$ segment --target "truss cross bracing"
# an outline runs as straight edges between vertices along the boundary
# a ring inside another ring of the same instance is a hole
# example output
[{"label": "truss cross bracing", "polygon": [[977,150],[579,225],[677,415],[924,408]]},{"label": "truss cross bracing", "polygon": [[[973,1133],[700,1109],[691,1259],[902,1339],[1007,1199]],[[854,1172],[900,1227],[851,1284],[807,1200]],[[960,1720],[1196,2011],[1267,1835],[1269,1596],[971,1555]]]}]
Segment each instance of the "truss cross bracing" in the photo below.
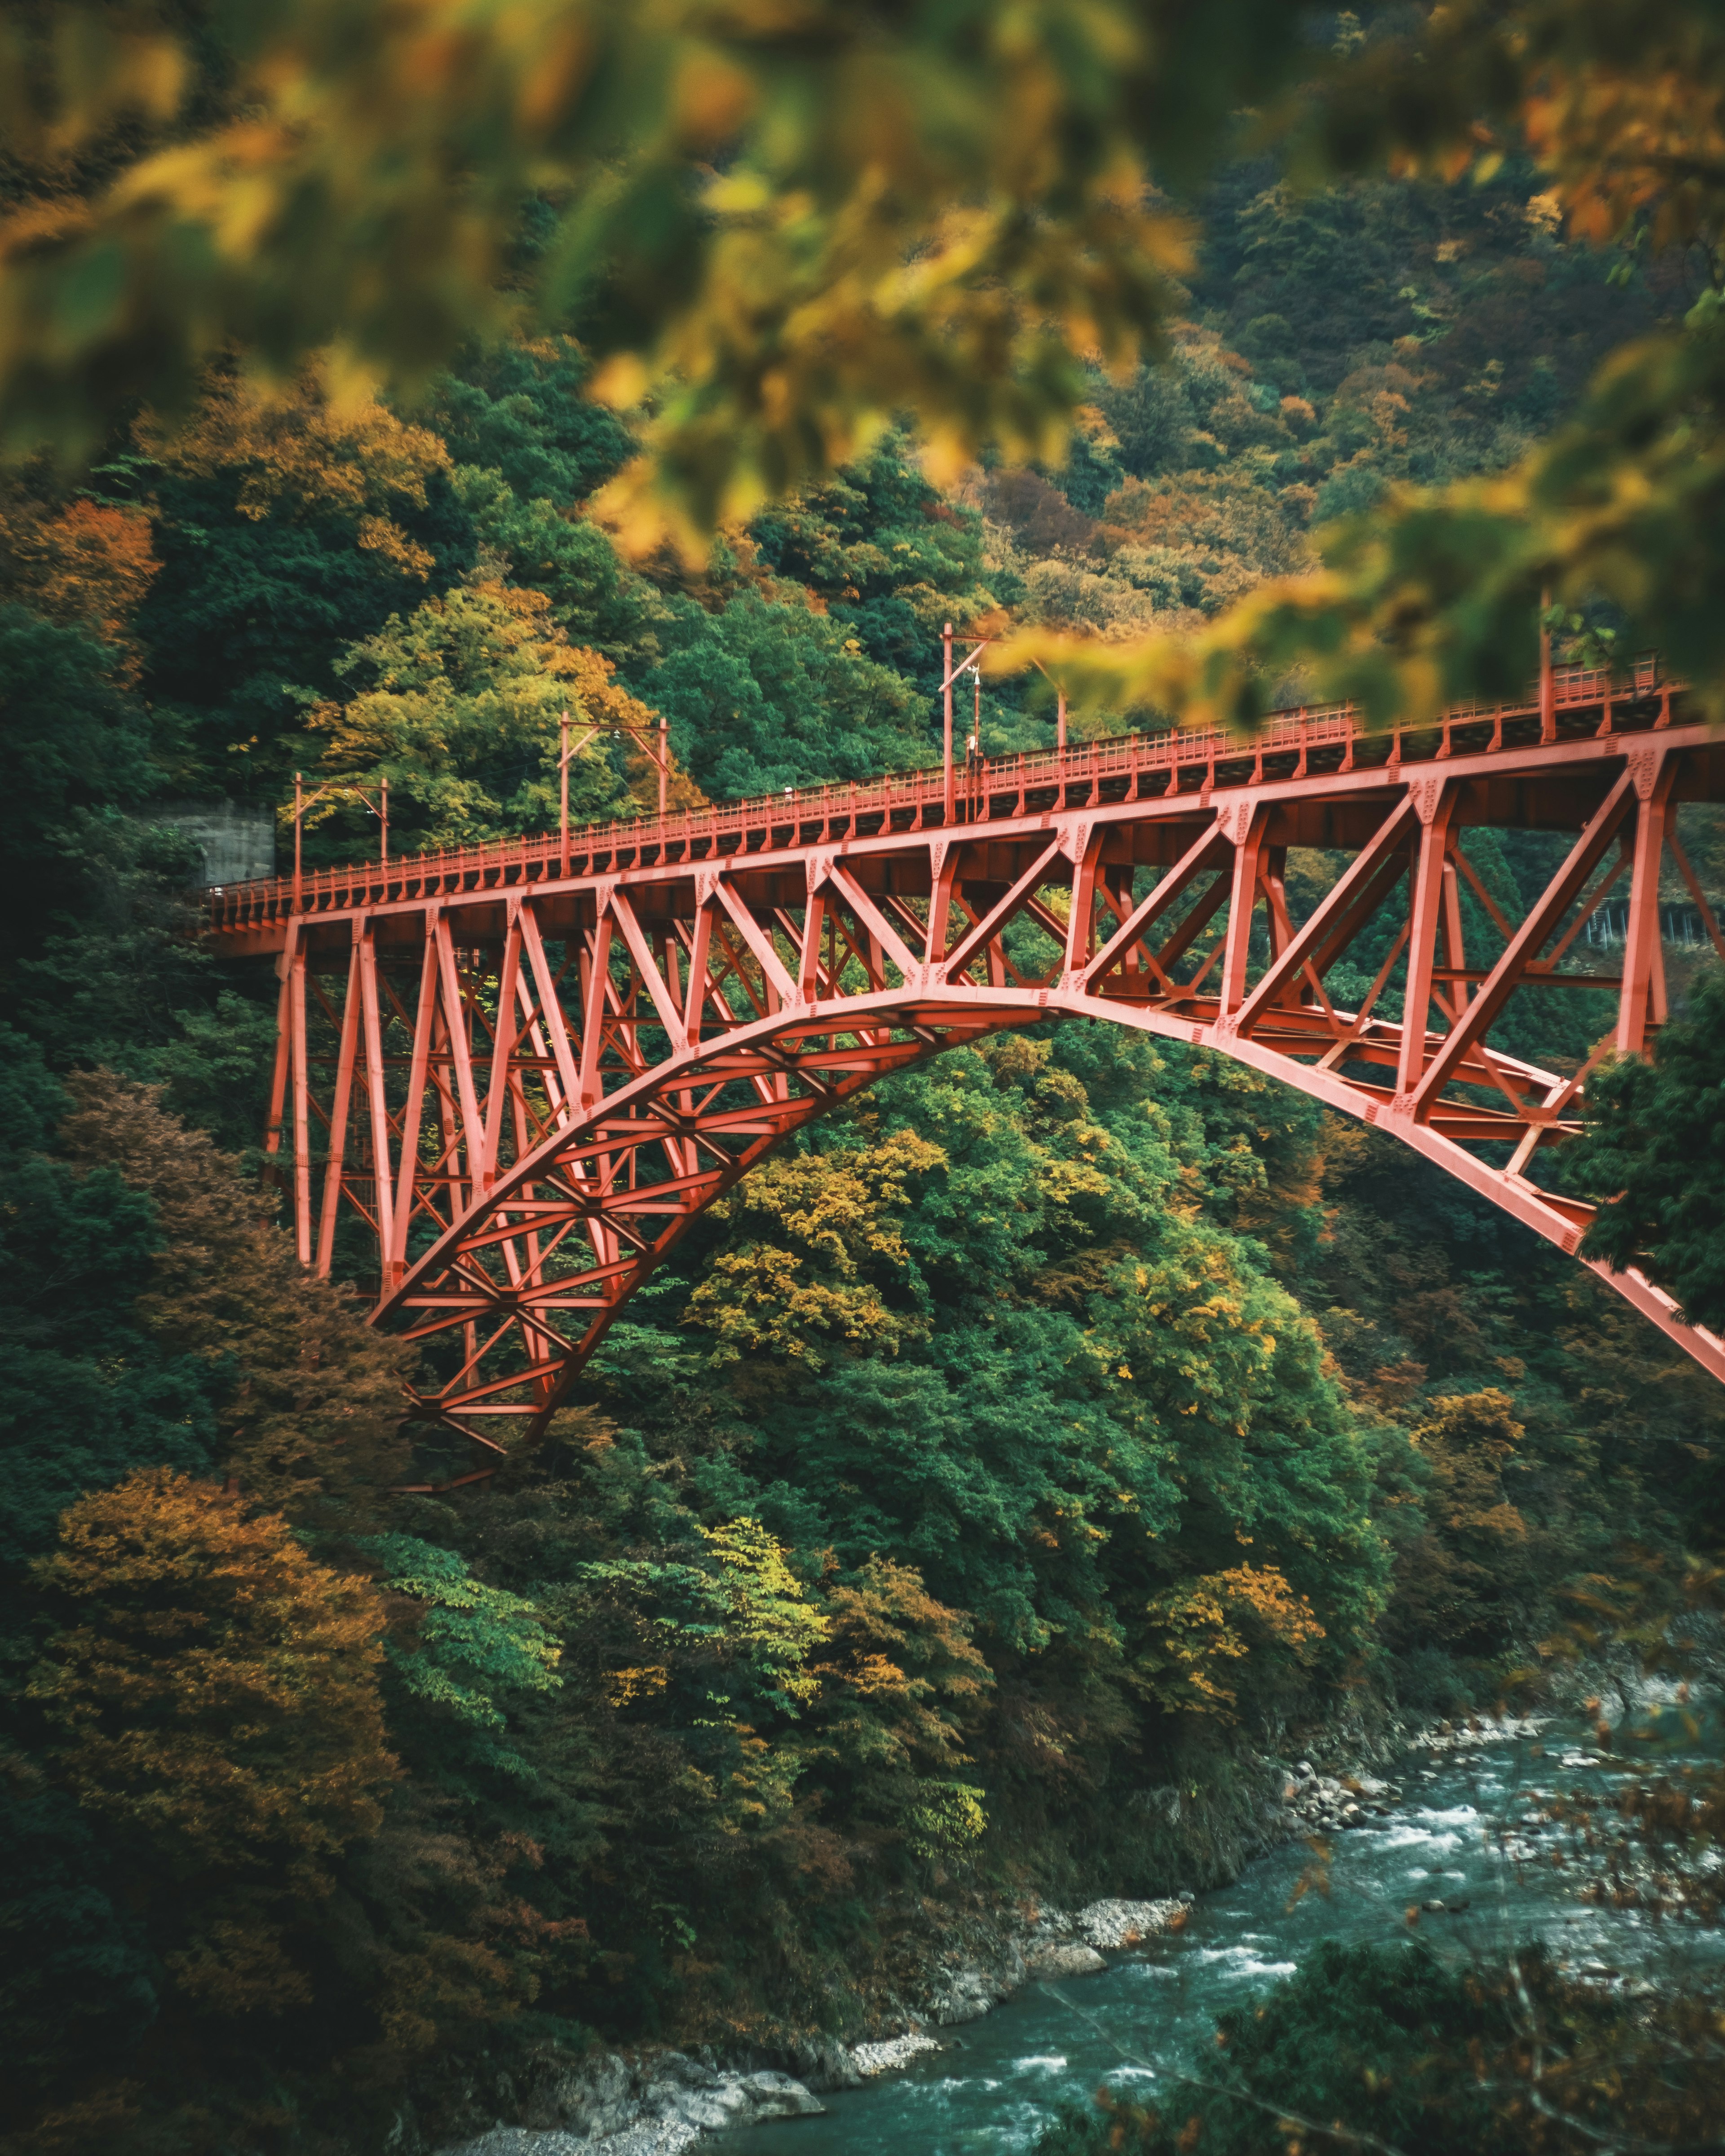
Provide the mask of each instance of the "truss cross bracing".
[{"label": "truss cross bracing", "polygon": [[[1572,1253],[1589,1209],[1540,1183],[1541,1152],[1573,1132],[1582,1072],[1539,1070],[1497,1045],[1512,998],[1606,990],[1615,1010],[1593,1055],[1642,1052],[1666,1013],[1659,881],[1675,869],[1722,956],[1720,926],[1677,839],[1679,804],[1725,800],[1725,744],[1648,671],[1630,685],[1577,670],[1557,675],[1555,701],[1458,711],[1420,732],[1367,734],[1347,710],[1285,716],[1249,742],[1189,733],[1137,736],[983,764],[963,773],[949,813],[940,770],[572,833],[566,874],[555,835],[228,889],[211,899],[210,930],[229,952],[277,955],[280,1020],[269,1147],[288,1163],[300,1257],[324,1271],[357,1231],[372,1263],[378,1322],[430,1343],[418,1410],[496,1458],[509,1431],[542,1430],[614,1316],[691,1223],[782,1137],[880,1075],[990,1033],[1059,1015],[1090,1017],[1214,1048],[1390,1132]],[[1470,834],[1518,828],[1563,834],[1550,882],[1525,911],[1469,859]],[[1668,1296],[1636,1270],[1609,1282],[1712,1372],[1725,1378],[1725,1342],[1685,1324]],[[1285,889],[1290,848],[1329,849],[1344,865],[1309,918],[1296,920]],[[1627,913],[1615,972],[1585,973],[1586,926],[1608,899]]]}]

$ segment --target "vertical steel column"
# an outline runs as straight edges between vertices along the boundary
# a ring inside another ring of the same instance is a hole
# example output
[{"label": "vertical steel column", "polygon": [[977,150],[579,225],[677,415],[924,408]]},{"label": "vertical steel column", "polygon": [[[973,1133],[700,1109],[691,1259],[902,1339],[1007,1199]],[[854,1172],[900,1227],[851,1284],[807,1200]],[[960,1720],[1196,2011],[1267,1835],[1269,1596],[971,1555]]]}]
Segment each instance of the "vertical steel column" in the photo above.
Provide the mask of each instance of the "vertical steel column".
[{"label": "vertical steel column", "polygon": [[925,945],[925,963],[930,965],[940,964],[946,954],[952,898],[962,853],[957,843],[937,839],[930,844],[930,896]]},{"label": "vertical steel column", "polygon": [[495,1179],[513,1053],[521,1031],[515,1014],[521,938],[521,919],[523,901],[513,896],[507,901],[506,929],[492,1046],[492,1062],[483,1122],[481,1155],[477,1171],[479,1191],[489,1191]]},{"label": "vertical steel column", "polygon": [[1449,836],[1454,807],[1453,789],[1446,785],[1440,793],[1419,788],[1413,790],[1421,826],[1411,881],[1407,969],[1397,1078],[1398,1099],[1414,1092],[1424,1071],[1438,935],[1442,912]]},{"label": "vertical steel column", "polygon": [[599,1105],[603,1096],[602,1053],[612,933],[608,891],[602,890],[596,900],[596,916],[588,964],[583,1015],[582,1061],[579,1081],[578,1111],[583,1117]]},{"label": "vertical steel column", "polygon": [[821,942],[828,914],[823,870],[816,863],[809,863],[805,873],[808,890],[798,956],[798,990],[803,1003],[816,1003],[821,997]]},{"label": "vertical steel column", "polygon": [[1249,820],[1235,842],[1221,974],[1218,987],[1219,1019],[1225,1019],[1239,1009],[1245,996],[1251,930],[1257,904],[1261,859],[1271,812],[1266,805],[1248,808]]},{"label": "vertical steel column", "polygon": [[[1455,974],[1466,971],[1465,936],[1460,896],[1460,879],[1453,857],[1445,863],[1442,924],[1445,968]],[[1455,979],[1450,982],[1448,1004],[1452,1015],[1459,1016],[1469,1000],[1469,985],[1465,980]]]},{"label": "vertical steel column", "polygon": [[296,943],[290,973],[289,1013],[291,1048],[295,1156],[294,1195],[296,1248],[300,1264],[309,1267],[312,1260],[309,1132],[309,1079],[307,1064],[305,991],[306,947],[303,936]]},{"label": "vertical steel column", "polygon": [[467,1012],[456,968],[452,934],[447,912],[439,912],[435,932],[439,968],[448,1038],[459,1115],[459,1132],[470,1196],[476,1199],[480,1191],[480,1164],[485,1148],[484,1124],[478,1106],[467,1028]]},{"label": "vertical steel column", "polygon": [[705,1021],[706,1005],[710,983],[709,958],[716,899],[711,891],[702,899],[697,885],[697,899],[689,944],[689,980],[685,1014],[685,1034],[692,1048],[699,1045]]},{"label": "vertical steel column", "polygon": [[357,947],[367,1086],[376,1194],[376,1211],[380,1264],[386,1262],[392,1245],[392,1167],[374,937],[372,921],[363,921]]},{"label": "vertical steel column", "polygon": [[1670,799],[1677,766],[1660,745],[1641,752],[1630,765],[1637,794],[1637,822],[1615,1041],[1619,1055],[1644,1054],[1649,1018],[1663,1022],[1665,998],[1659,914],[1659,884],[1671,808]]},{"label": "vertical steel column", "polygon": [[1068,977],[1081,973],[1088,964],[1094,942],[1095,888],[1106,833],[1100,829],[1084,833],[1081,849],[1074,861],[1070,907],[1069,911],[1064,969]]},{"label": "vertical steel column", "polygon": [[403,1108],[398,1173],[389,1246],[383,1270],[386,1294],[399,1285],[404,1270],[411,1224],[414,1215],[423,1103],[428,1079],[432,1029],[437,1008],[437,953],[435,927],[439,909],[434,905],[426,910],[418,997],[415,1012],[407,1095]]},{"label": "vertical steel column", "polygon": [[334,1232],[343,1180],[347,1137],[355,1060],[359,1038],[361,947],[364,925],[363,916],[356,915],[352,921],[349,968],[346,987],[321,1200],[316,1265],[317,1277],[328,1278],[331,1266]]},{"label": "vertical steel column", "polygon": [[571,1047],[567,1024],[543,945],[535,911],[531,901],[524,902],[517,920],[538,1000],[541,1018],[556,1065],[564,1115],[572,1119],[577,1112],[580,1088],[578,1072]]},{"label": "vertical steel column", "polygon": [[1293,937],[1286,902],[1285,886],[1286,846],[1268,846],[1260,860],[1260,880],[1266,902],[1266,921],[1271,961],[1280,958]]},{"label": "vertical steel column", "polygon": [[290,915],[286,924],[284,949],[278,963],[278,1034],[264,1147],[266,1155],[276,1155],[280,1151],[291,1062],[291,979],[300,941],[300,916]]}]

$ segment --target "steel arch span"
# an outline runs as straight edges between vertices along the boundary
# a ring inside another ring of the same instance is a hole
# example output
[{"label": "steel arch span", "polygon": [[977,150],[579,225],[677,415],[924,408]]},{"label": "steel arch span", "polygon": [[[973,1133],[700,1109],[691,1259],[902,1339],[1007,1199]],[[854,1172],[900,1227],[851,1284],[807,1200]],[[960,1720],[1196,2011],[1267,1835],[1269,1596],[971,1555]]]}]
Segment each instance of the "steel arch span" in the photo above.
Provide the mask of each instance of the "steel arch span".
[{"label": "steel arch span", "polygon": [[[213,894],[209,929],[233,955],[275,953],[282,986],[269,1149],[286,1156],[300,1258],[325,1273],[362,1238],[377,1282],[374,1322],[428,1344],[415,1412],[474,1444],[476,1476],[491,1472],[507,1430],[542,1430],[616,1313],[694,1219],[782,1137],[882,1075],[994,1032],[1061,1015],[1091,1018],[1214,1049],[1392,1133],[1568,1252],[1576,1250],[1591,1209],[1535,1180],[1538,1154],[1574,1131],[1576,1094],[1600,1056],[1644,1051],[1666,1014],[1660,883],[1676,874],[1721,955],[1725,938],[1679,841],[1680,804],[1725,801],[1725,743],[1649,671],[1628,685],[1575,669],[1537,703],[1461,711],[1420,732],[1367,734],[1348,710],[1286,716],[1245,744],[1219,735],[1137,736],[976,767],[949,790],[938,771],[477,849],[356,866]],[[1615,1019],[1578,1072],[1541,1070],[1493,1041],[1516,998],[1609,990]],[[1563,834],[1562,862],[1525,911],[1491,887],[1467,853],[1469,833],[1517,828]],[[1725,1379],[1725,1341],[1684,1323],[1671,1299],[1637,1270],[1603,1276],[1713,1374]],[[1330,849],[1346,864],[1309,919],[1293,919],[1284,886],[1290,847]],[[1624,926],[1616,972],[1579,971],[1572,953],[1608,904]],[[1373,978],[1355,967],[1345,1003],[1327,984],[1369,936]],[[1385,989],[1400,993],[1400,1019],[1378,1014]]]}]

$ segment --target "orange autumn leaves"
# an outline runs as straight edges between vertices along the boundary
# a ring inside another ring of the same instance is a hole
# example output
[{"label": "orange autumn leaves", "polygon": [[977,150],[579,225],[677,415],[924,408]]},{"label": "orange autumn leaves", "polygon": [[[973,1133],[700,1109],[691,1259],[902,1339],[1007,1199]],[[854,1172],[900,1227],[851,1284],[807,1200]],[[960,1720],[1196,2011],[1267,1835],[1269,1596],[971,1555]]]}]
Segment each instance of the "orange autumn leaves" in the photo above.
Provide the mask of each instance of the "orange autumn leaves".
[{"label": "orange autumn leaves", "polygon": [[271,394],[219,371],[207,377],[202,400],[188,422],[170,431],[150,414],[135,429],[141,446],[162,469],[188,477],[231,476],[236,482],[235,506],[242,516],[259,521],[270,515],[343,512],[355,519],[357,546],[390,562],[405,577],[425,582],[434,557],[409,536],[398,520],[404,508],[425,508],[429,480],[450,467],[449,452],[438,434],[403,422],[375,399],[332,404],[309,373]]},{"label": "orange autumn leaves", "polygon": [[13,597],[61,627],[81,628],[115,649],[117,677],[130,684],[141,670],[142,654],[131,636],[131,623],[159,567],[152,552],[148,518],[142,512],[79,497],[59,507],[44,504],[15,485],[0,491],[0,594]]},{"label": "orange autumn leaves", "polygon": [[166,1902],[157,1916],[171,1943],[163,1958],[180,1989],[221,2012],[274,2011],[311,1998],[311,1979],[292,1950],[300,1916],[333,1892],[332,1862],[352,1842],[376,1833],[398,1765],[388,1748],[379,1680],[387,1612],[370,1584],[314,1561],[279,1516],[255,1516],[217,1486],[157,1468],[136,1472],[116,1490],[84,1496],[63,1517],[59,1548],[34,1567],[38,1584],[60,1622],[28,1682],[53,1732],[49,1752],[64,1788],[140,1860],[134,1874]]}]

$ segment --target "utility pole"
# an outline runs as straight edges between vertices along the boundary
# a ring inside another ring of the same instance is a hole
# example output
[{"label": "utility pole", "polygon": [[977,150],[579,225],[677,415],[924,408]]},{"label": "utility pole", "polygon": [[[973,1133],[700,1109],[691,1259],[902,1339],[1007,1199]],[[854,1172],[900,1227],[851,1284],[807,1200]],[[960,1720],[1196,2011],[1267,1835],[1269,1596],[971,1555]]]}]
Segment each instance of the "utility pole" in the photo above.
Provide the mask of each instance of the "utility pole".
[{"label": "utility pole", "polygon": [[955,668],[952,659],[953,625],[947,621],[943,629],[943,735],[944,820],[948,825],[953,821],[955,798],[953,754],[953,685],[960,675],[974,669],[977,685],[977,746],[979,753],[980,657],[983,650],[994,639],[991,637],[978,638]]},{"label": "utility pole", "polygon": [[569,875],[568,809],[568,767],[571,752],[569,745],[569,714],[566,708],[561,714],[559,768],[560,785],[560,875],[565,880]]},{"label": "utility pole", "polygon": [[293,808],[294,837],[293,911],[300,911],[302,900],[303,818],[307,810],[326,796],[347,794],[357,798],[381,820],[380,862],[386,866],[388,860],[388,789],[387,778],[380,779],[376,799],[362,786],[337,781],[324,784],[308,795],[304,793],[302,772],[294,773],[295,788]]},{"label": "utility pole", "polygon": [[968,773],[967,819],[973,821],[980,797],[982,756],[980,731],[980,673],[978,668],[973,675],[974,700],[973,727],[968,758]]},{"label": "utility pole", "polygon": [[1046,680],[1057,689],[1056,740],[1057,752],[1063,756],[1067,747],[1067,700],[1065,690],[1039,661],[1033,661]]},{"label": "utility pole", "polygon": [[1553,670],[1551,632],[1546,618],[1551,605],[1550,593],[1548,588],[1541,594],[1539,701],[1542,743],[1556,740],[1554,675]]},{"label": "utility pole", "polygon": [[950,825],[953,813],[952,726],[953,719],[952,651],[952,624],[947,620],[943,629],[943,684],[944,702],[943,736],[944,819]]},{"label": "utility pole", "polygon": [[[570,733],[570,715],[567,708],[560,714],[559,790],[560,870],[563,879],[570,875],[568,775],[571,761],[593,737],[608,731],[605,723],[588,721],[580,737],[572,742]],[[668,814],[670,763],[668,717],[663,711],[659,716],[657,747],[644,732],[609,726],[612,740],[631,740],[658,767],[658,806],[661,819]]]}]

